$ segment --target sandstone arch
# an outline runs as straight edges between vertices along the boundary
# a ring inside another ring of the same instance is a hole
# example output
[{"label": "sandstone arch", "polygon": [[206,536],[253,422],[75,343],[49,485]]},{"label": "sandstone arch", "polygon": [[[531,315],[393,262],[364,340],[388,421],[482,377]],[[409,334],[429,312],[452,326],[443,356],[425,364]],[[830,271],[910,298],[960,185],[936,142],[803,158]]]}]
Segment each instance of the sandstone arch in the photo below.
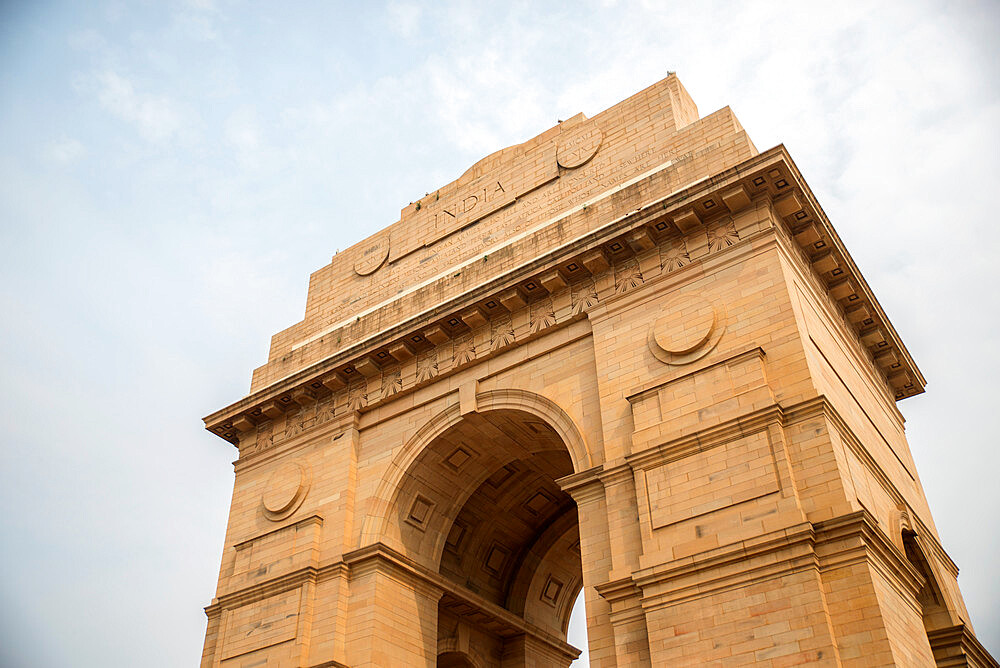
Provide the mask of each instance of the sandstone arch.
[{"label": "sandstone arch", "polygon": [[[404,476],[421,452],[437,438],[462,420],[461,405],[456,402],[430,419],[417,430],[393,459],[379,485],[365,519],[359,546],[377,541],[384,534],[389,515],[389,508]],[[574,473],[591,468],[594,459],[581,432],[570,415],[555,402],[548,398],[533,392],[517,389],[502,389],[475,393],[476,414],[492,411],[519,411],[545,421],[565,445],[573,463]]]},{"label": "sandstone arch", "polygon": [[[481,625],[474,639],[482,656],[517,653],[529,656],[540,653],[553,665],[567,665],[571,657],[564,643],[571,608],[583,583],[579,522],[575,502],[556,482],[577,472],[569,446],[543,416],[554,421],[577,445],[578,461],[585,461],[581,438],[566,415],[552,401],[529,392],[504,390],[476,394],[476,410],[459,416],[452,408],[437,414],[390,466],[392,494],[372,540],[399,550],[399,554],[449,582],[439,601],[438,644],[446,640],[452,629],[473,626],[483,614],[511,614],[522,620],[532,642],[501,621]],[[583,527],[593,533],[603,531],[602,524]],[[461,662],[453,652],[448,661]]]}]

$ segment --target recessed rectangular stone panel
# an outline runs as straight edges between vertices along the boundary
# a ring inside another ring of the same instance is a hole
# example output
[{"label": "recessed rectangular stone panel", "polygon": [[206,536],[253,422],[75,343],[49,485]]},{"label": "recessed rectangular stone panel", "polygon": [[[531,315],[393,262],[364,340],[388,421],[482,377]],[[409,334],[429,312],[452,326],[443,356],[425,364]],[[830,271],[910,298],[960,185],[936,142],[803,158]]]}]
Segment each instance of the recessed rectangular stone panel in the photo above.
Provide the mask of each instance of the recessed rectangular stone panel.
[{"label": "recessed rectangular stone panel", "polygon": [[509,556],[510,556],[510,550],[495,541],[489,548],[483,567],[489,573],[497,577],[501,575],[504,569]]},{"label": "recessed rectangular stone panel", "polygon": [[[552,141],[543,143],[529,142],[509,149],[510,157],[473,181],[457,181],[405,208],[400,217],[413,229],[420,229],[420,234],[410,235],[392,247],[390,262],[406,255],[423,246],[427,246],[511,204],[519,197],[558,177],[558,169],[555,157],[555,145]],[[534,165],[535,169],[524,169],[524,160]]]},{"label": "recessed rectangular stone panel", "polygon": [[458,448],[445,458],[445,464],[457,472],[473,456],[471,452],[465,448],[460,446]]},{"label": "recessed rectangular stone panel", "polygon": [[311,516],[293,524],[266,533],[234,545],[235,554],[230,578],[222,591],[226,592],[243,588],[308,565],[314,565],[318,558],[318,542],[323,519],[317,516]]},{"label": "recessed rectangular stone panel", "polygon": [[301,589],[294,589],[248,605],[226,611],[222,658],[227,659],[293,639],[296,637],[301,595]]},{"label": "recessed rectangular stone panel", "polygon": [[494,473],[488,478],[486,482],[495,489],[499,489],[504,484],[508,481],[515,471],[507,465]]},{"label": "recessed rectangular stone panel", "polygon": [[540,598],[543,602],[553,606],[557,604],[558,598],[562,591],[564,584],[559,580],[550,575],[547,580],[541,591]]},{"label": "recessed rectangular stone panel", "polygon": [[417,495],[411,506],[410,510],[406,519],[408,523],[422,530],[426,528],[426,524],[429,518],[433,502],[421,495]]},{"label": "recessed rectangular stone panel", "polygon": [[645,477],[651,524],[655,530],[776,492],[780,489],[772,448],[766,431],[761,431],[746,437],[697,452],[645,471]]},{"label": "recessed rectangular stone panel", "polygon": [[553,503],[553,499],[543,491],[539,490],[524,503],[524,507],[533,515],[540,515],[547,507]]},{"label": "recessed rectangular stone panel", "polygon": [[464,539],[467,532],[467,528],[463,523],[456,521],[452,526],[448,534],[445,547],[457,552],[461,548],[463,539]]},{"label": "recessed rectangular stone panel", "polygon": [[704,368],[638,392],[629,396],[635,429],[633,441],[637,449],[736,417],[743,413],[773,404],[774,400],[767,378],[763,350],[756,348]]}]

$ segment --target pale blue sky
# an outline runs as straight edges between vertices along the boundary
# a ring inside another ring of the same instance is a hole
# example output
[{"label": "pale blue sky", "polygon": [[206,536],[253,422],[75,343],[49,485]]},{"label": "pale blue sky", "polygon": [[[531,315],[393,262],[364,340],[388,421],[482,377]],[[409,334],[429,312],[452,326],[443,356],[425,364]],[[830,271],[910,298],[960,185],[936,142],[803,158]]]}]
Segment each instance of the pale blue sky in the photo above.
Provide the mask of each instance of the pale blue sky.
[{"label": "pale blue sky", "polygon": [[1000,550],[1000,458],[993,426],[995,378],[1000,374],[995,196],[1000,168],[1000,12],[996,3],[796,3],[426,3],[252,3],[204,0],[196,2],[0,3],[0,423],[0,664],[16,666],[183,666],[197,663],[219,565],[232,480],[233,447],[201,430],[200,417],[245,395],[252,368],[264,362],[270,335],[302,318],[308,276],[335,253],[397,219],[400,207],[458,176],[474,161],[503,146],[520,142],[579,111],[592,115],[676,70],[704,114],[730,104],[761,150],[785,142],[929,381],[927,394],[903,402],[910,442],[945,547],[962,569],[960,580],[980,637],[996,654],[1000,648],[1000,586],[992,559]]}]

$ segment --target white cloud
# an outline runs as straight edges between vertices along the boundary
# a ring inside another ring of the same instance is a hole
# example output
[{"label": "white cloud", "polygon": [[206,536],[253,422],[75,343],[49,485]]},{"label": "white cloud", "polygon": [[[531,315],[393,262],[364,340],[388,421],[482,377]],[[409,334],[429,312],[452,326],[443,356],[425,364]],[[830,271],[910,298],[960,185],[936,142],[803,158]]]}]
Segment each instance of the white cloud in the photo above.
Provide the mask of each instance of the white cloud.
[{"label": "white cloud", "polygon": [[173,101],[165,96],[156,96],[137,93],[132,83],[127,79],[110,70],[97,75],[99,101],[104,108],[116,116],[135,125],[145,139],[155,142],[161,142],[171,139],[181,127],[182,120],[180,112]]},{"label": "white cloud", "polygon": [[213,42],[221,39],[217,24],[219,20],[225,18],[213,0],[185,0],[184,7],[176,11],[173,16],[173,30],[180,36],[200,42]]},{"label": "white cloud", "polygon": [[230,114],[223,124],[223,132],[226,142],[236,151],[238,159],[247,166],[257,165],[262,151],[260,122],[255,110],[251,107],[241,107]]},{"label": "white cloud", "polygon": [[216,2],[213,0],[185,0],[185,4],[196,10],[206,12],[214,12],[218,11]]},{"label": "white cloud", "polygon": [[386,10],[388,18],[388,28],[395,33],[403,37],[408,38],[413,36],[418,32],[422,11],[420,6],[410,3],[394,2],[389,4]]},{"label": "white cloud", "polygon": [[68,38],[68,42],[71,47],[78,50],[96,52],[104,51],[107,47],[107,41],[100,33],[93,29],[84,29],[71,32]]},{"label": "white cloud", "polygon": [[82,143],[75,139],[68,138],[53,141],[45,146],[43,151],[44,157],[49,161],[61,165],[68,165],[83,157],[86,153],[86,149]]}]

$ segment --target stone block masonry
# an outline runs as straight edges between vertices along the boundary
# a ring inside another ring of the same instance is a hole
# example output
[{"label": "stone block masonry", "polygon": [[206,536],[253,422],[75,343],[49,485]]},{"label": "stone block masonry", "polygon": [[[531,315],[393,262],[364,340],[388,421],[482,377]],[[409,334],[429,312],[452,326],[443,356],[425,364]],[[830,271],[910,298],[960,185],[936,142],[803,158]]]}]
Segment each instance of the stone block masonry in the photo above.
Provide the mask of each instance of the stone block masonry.
[{"label": "stone block masonry", "polygon": [[702,117],[676,76],[672,75],[592,118],[579,114],[525,142],[485,157],[457,179],[402,209],[399,221],[341,253],[311,276],[304,320],[275,335],[266,364],[254,371],[250,395],[204,419],[209,430],[238,447],[234,491],[216,597],[210,605],[202,666],[381,666],[567,667],[580,651],[565,641],[572,604],[583,591],[592,666],[997,666],[976,638],[957,583],[957,569],[940,543],[908,446],[896,402],[923,391],[923,377],[789,155],[781,145],[760,153],[728,107]]}]

